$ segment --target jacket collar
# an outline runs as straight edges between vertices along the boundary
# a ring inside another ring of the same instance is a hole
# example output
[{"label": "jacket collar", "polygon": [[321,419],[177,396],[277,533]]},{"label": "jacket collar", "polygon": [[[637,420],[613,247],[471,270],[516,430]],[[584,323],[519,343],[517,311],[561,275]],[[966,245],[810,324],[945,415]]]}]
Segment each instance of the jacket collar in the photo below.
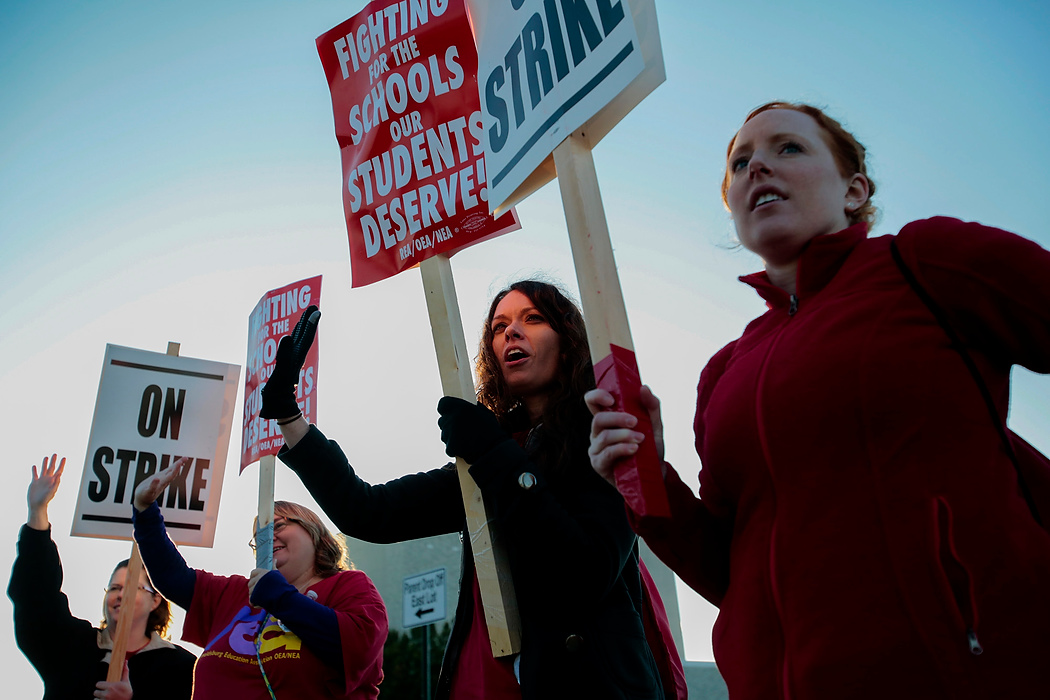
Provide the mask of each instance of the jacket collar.
[{"label": "jacket collar", "polygon": [[[867,222],[862,222],[837,232],[816,237],[807,242],[800,255],[796,275],[796,297],[803,299],[818,292],[826,286],[836,274],[856,246],[867,237],[868,227]],[[765,271],[754,273],[739,277],[740,281],[753,287],[760,296],[766,301],[769,308],[788,308],[791,302],[790,295],[772,283]]]},{"label": "jacket collar", "polygon": [[[174,644],[160,636],[158,632],[154,630],[151,633],[149,642],[144,646],[133,653],[138,653],[163,648],[174,648]],[[114,641],[110,634],[110,628],[97,629],[97,644],[99,648],[111,653],[114,647]],[[104,661],[108,662],[110,655],[108,652],[104,657]]]}]

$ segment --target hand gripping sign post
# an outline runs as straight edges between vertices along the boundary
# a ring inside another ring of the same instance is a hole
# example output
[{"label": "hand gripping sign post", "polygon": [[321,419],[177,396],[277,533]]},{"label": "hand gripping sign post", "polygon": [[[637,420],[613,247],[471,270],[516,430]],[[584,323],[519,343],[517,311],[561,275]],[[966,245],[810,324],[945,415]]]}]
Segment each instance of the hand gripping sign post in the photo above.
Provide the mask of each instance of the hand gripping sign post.
[{"label": "hand gripping sign post", "polygon": [[[253,462],[260,461],[258,512],[256,528],[256,568],[272,569],[272,552],[274,504],[275,457],[284,443],[275,420],[260,418],[261,390],[273,371],[279,340],[289,334],[302,312],[311,305],[320,306],[321,275],[271,290],[263,295],[249,317],[242,432],[241,472]],[[307,355],[299,377],[296,400],[305,418],[309,423],[316,423],[316,387],[319,354],[318,343],[314,342]]]},{"label": "hand gripping sign post", "polygon": [[633,459],[624,461],[616,470],[617,487],[638,514],[659,516],[669,514],[649,418],[639,401],[640,379],[590,149],[630,110],[665,79],[653,0],[511,0],[507,2],[467,0],[479,54],[479,90],[484,116],[485,161],[490,177],[490,208],[497,212],[520,200],[557,175],[559,181],[598,386],[611,391],[620,407],[639,418],[638,429],[650,435]]},{"label": "hand gripping sign post", "polygon": [[[186,474],[171,484],[158,500],[171,536],[176,543],[208,547],[212,546],[236,397],[239,366],[178,356],[178,343],[169,343],[167,355],[112,345],[107,346],[71,535],[132,540],[131,497],[139,483],[185,456],[194,459]],[[131,615],[120,615],[107,680],[119,681],[123,666]],[[134,541],[125,582],[124,609],[133,609],[142,564]]]},{"label": "hand gripping sign post", "polygon": [[[342,156],[344,210],[349,240],[353,287],[373,283],[418,264],[421,270],[444,393],[466,399],[476,399],[449,260],[454,251],[520,227],[513,209],[496,218],[490,216],[477,87],[477,57],[462,0],[376,0],[345,22],[317,38],[317,48],[332,94],[336,134]],[[516,609],[509,573],[488,525],[481,496],[462,460],[457,460],[472,546],[493,654],[502,657],[518,651],[519,637]]]}]

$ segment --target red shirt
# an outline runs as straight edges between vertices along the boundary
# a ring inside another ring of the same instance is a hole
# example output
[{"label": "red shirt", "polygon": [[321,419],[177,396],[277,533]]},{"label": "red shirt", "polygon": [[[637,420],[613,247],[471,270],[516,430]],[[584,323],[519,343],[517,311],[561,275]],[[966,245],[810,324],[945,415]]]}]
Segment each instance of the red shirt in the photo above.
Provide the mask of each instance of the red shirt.
[{"label": "red shirt", "polygon": [[255,642],[261,624],[265,625],[259,650],[266,676],[277,697],[340,698],[347,700],[375,700],[382,677],[382,647],[387,631],[386,609],[373,584],[363,572],[354,570],[341,572],[312,585],[310,590],[318,594],[317,602],[332,608],[337,613],[343,657],[342,672],[327,666],[305,646],[299,638],[262,609],[249,605],[247,579],[241,576],[222,577],[197,569],[193,600],[185,618],[183,638],[204,648],[194,670],[194,698],[201,700],[269,700],[270,694],[260,671]]},{"label": "red shirt", "polygon": [[498,659],[493,658],[476,573],[472,578],[473,620],[461,650],[452,680],[450,700],[521,700],[521,689],[514,672],[514,657],[502,657]]}]

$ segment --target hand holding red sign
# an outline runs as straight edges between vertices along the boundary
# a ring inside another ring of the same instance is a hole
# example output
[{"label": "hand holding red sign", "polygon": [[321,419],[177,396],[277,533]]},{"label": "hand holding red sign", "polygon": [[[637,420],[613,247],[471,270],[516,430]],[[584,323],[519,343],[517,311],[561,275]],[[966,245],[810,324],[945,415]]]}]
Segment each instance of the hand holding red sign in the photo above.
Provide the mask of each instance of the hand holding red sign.
[{"label": "hand holding red sign", "polygon": [[263,418],[272,419],[282,419],[297,416],[301,413],[297,402],[296,391],[301,371],[313,342],[321,314],[316,305],[310,305],[302,314],[291,334],[281,339],[277,352],[273,372],[261,391],[262,403],[259,415]]},{"label": "hand holding red sign", "polygon": [[[630,412],[616,410],[618,403],[615,396],[604,388],[597,388],[584,395],[587,405],[593,415],[589,453],[592,466],[599,475],[612,485],[616,485],[616,468],[623,465],[623,461],[637,454],[647,434],[638,430],[640,420]],[[662,421],[659,400],[646,385],[642,385],[638,397],[639,406],[648,413],[653,435],[652,443],[655,448],[657,459],[662,463],[664,456]]]}]

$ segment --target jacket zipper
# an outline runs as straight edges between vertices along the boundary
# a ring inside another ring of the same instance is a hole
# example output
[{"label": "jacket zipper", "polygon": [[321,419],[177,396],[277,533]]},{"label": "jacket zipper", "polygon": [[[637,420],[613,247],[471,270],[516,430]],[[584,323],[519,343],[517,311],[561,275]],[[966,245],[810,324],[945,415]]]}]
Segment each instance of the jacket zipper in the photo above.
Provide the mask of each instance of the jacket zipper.
[{"label": "jacket zipper", "polygon": [[967,631],[967,638],[971,654],[976,655],[981,655],[983,652],[983,648],[980,643],[974,630],[970,627]]},{"label": "jacket zipper", "polygon": [[[770,592],[781,633],[782,653],[780,665],[780,681],[783,700],[791,700],[790,679],[786,633],[783,626],[783,612],[781,599],[775,576],[776,568],[776,560],[775,543],[777,527],[777,517],[774,510],[773,522],[769,534],[769,578]],[[774,476],[765,432],[761,418],[762,412],[761,389],[765,382],[766,371],[783,332],[785,326],[781,326],[774,339],[763,363],[757,385],[756,406],[756,418],[761,446],[771,480]],[[788,313],[789,318],[794,315],[798,307],[798,300],[796,294],[790,294],[791,301]],[[776,495],[774,490],[774,508],[776,508]]]}]

